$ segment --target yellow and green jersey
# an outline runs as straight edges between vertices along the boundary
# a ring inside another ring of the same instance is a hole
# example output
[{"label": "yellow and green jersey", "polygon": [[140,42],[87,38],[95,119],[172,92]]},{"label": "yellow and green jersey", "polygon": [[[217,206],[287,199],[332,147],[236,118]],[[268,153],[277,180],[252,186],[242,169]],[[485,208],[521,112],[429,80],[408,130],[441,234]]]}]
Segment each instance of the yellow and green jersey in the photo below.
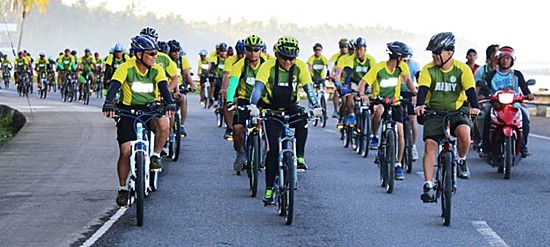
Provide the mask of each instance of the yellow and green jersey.
[{"label": "yellow and green jersey", "polygon": [[154,102],[158,94],[158,85],[160,82],[167,81],[166,74],[163,68],[159,65],[155,64],[144,73],[142,73],[138,70],[135,59],[131,59],[120,65],[111,79],[121,83],[120,97],[122,104],[127,106],[136,105],[145,105],[149,103]]},{"label": "yellow and green jersey", "polygon": [[79,58],[78,62],[80,70],[81,71],[85,72],[89,72],[92,71],[93,67],[93,63],[94,65],[96,62],[95,58],[92,56],[83,56]]},{"label": "yellow and green jersey", "polygon": [[123,54],[121,58],[116,58],[114,54],[110,54],[105,61],[105,65],[109,65],[112,69],[112,71],[116,71],[117,68],[123,63],[130,60],[131,59],[129,55],[125,54]]},{"label": "yellow and green jersey", "polygon": [[233,67],[235,63],[236,63],[241,59],[237,56],[239,55],[234,55],[229,57],[225,60],[223,72],[227,72],[231,73]]},{"label": "yellow and green jersey", "polygon": [[161,52],[158,52],[157,57],[155,63],[159,65],[165,70],[166,74],[167,77],[170,78],[178,75],[178,67],[176,63],[166,54]]},{"label": "yellow and green jersey", "polygon": [[200,76],[208,76],[209,71],[208,73],[209,63],[210,63],[208,59],[204,59],[199,58],[198,63],[198,68],[200,68]]},{"label": "yellow and green jersey", "polygon": [[179,67],[178,71],[179,79],[179,84],[180,86],[183,85],[183,84],[186,79],[182,74],[182,71],[191,69],[191,66],[187,58],[187,57],[182,55],[182,56],[179,57],[177,66]]},{"label": "yellow and green jersey", "polygon": [[313,55],[307,60],[307,64],[312,66],[312,68],[311,75],[313,79],[318,81],[326,78],[326,69],[329,63],[329,60],[324,56],[317,57]]},{"label": "yellow and green jersey", "polygon": [[253,67],[246,58],[242,58],[234,64],[230,76],[232,77],[239,78],[238,87],[237,85],[236,93],[238,99],[249,100],[251,96],[255,83],[257,74],[258,74],[260,67],[264,60],[260,58],[259,62]]},{"label": "yellow and green jersey", "polygon": [[286,71],[277,64],[277,59],[273,59],[265,61],[260,67],[255,80],[265,84],[265,91],[262,97],[263,102],[276,108],[282,108],[279,106],[288,106],[288,104],[298,104],[300,99],[299,91],[304,85],[313,83],[306,63],[302,60],[296,59],[294,64],[290,71]]},{"label": "yellow and green jersey", "polygon": [[[357,83],[361,80],[370,69],[376,64],[376,60],[370,54],[366,54],[362,61],[358,58],[356,54],[354,54],[347,57],[343,60],[337,64],[337,67],[344,69],[348,67],[352,69],[351,81]],[[344,76],[340,78],[345,78]]]},{"label": "yellow and green jersey", "polygon": [[68,56],[62,55],[58,60],[58,66],[61,71],[75,71],[76,67],[76,62],[74,56],[70,55]]},{"label": "yellow and green jersey", "polygon": [[362,79],[362,80],[366,81],[369,86],[372,85],[373,87],[372,94],[372,98],[379,96],[382,98],[399,99],[400,97],[400,90],[401,84],[404,79],[404,77],[410,74],[408,66],[405,62],[401,61],[397,67],[390,71],[387,66],[387,62],[385,61],[376,64],[372,69],[370,69]]},{"label": "yellow and green jersey", "polygon": [[102,71],[104,63],[106,62],[101,58],[100,57],[96,58],[94,57],[96,61],[95,64],[97,70]]},{"label": "yellow and green jersey", "polygon": [[36,66],[35,70],[39,72],[47,72],[47,68],[49,64],[49,63],[48,59],[44,58],[44,59],[37,58],[35,63],[36,65]]},{"label": "yellow and green jersey", "polygon": [[213,63],[214,69],[214,74],[221,77],[223,74],[224,69],[226,60],[225,58],[222,58],[218,56],[217,56],[211,60],[210,59],[210,63]]},{"label": "yellow and green jersey", "polygon": [[423,86],[427,86],[429,89],[426,99],[426,105],[430,108],[436,111],[453,111],[459,109],[467,99],[465,91],[475,86],[474,78],[471,69],[464,63],[453,59],[451,68],[445,71],[436,66],[433,61],[424,66],[421,71],[418,82],[419,87]]},{"label": "yellow and green jersey", "polygon": [[11,63],[9,59],[5,58],[4,60],[4,57],[1,61],[1,69],[4,70],[13,68]]},{"label": "yellow and green jersey", "polygon": [[21,58],[17,57],[14,60],[13,65],[14,63],[14,68],[16,68],[16,71],[26,71],[29,67],[29,60],[24,57]]}]

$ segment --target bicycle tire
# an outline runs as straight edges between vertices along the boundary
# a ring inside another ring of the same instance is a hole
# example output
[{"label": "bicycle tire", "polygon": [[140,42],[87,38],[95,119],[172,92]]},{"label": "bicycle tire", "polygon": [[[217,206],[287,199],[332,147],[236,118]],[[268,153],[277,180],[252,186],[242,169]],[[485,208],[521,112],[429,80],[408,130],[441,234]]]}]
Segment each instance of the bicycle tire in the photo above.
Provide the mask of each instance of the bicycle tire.
[{"label": "bicycle tire", "polygon": [[348,148],[350,145],[352,141],[352,129],[348,126],[346,125],[344,128],[345,135],[344,146],[346,148]]},{"label": "bicycle tire", "polygon": [[371,130],[371,123],[370,112],[366,109],[361,115],[363,127],[362,126],[363,135],[363,139],[361,144],[363,147],[362,146],[362,151],[361,153],[362,157],[368,157],[369,152],[370,148],[369,149]]},{"label": "bicycle tire", "polygon": [[[353,147],[355,152],[360,155],[362,152],[362,148],[361,144],[363,139],[363,132],[362,128],[363,124],[362,122],[362,118],[359,117],[355,126],[354,127],[354,132],[353,130],[355,142]],[[355,114],[358,116],[360,116],[360,114]]]},{"label": "bicycle tire", "polygon": [[323,110],[323,114],[322,118],[321,127],[324,128],[326,127],[326,124],[328,119],[327,108],[326,101],[326,97],[324,93],[321,96],[321,98],[320,103]]},{"label": "bicycle tire", "polygon": [[294,163],[294,155],[290,152],[286,152],[283,157],[283,162],[285,163],[286,169],[284,197],[286,198],[285,217],[285,225],[291,225],[293,221],[294,211],[295,192],[296,172],[296,167]]},{"label": "bicycle tire", "polygon": [[411,173],[412,171],[413,160],[412,153],[412,145],[413,147],[412,138],[412,133],[411,122],[406,120],[405,120],[403,124],[404,136],[405,142],[405,146],[403,156],[403,164],[406,173]]},{"label": "bicycle tire", "polygon": [[251,152],[249,166],[250,171],[249,182],[251,194],[251,197],[256,197],[258,188],[258,182],[260,155],[261,150],[260,147],[260,141],[259,137],[257,133],[253,133],[250,138],[251,144],[251,150],[248,151]]},{"label": "bicycle tire", "polygon": [[223,116],[223,107],[218,107],[218,109],[216,109],[217,126],[221,128],[222,127],[224,123]]},{"label": "bicycle tire", "polygon": [[514,137],[510,136],[512,137],[507,137],[505,138],[504,159],[504,167],[503,171],[504,179],[510,179],[511,174],[511,170],[514,162],[515,146],[516,141]]},{"label": "bicycle tire", "polygon": [[387,175],[388,177],[386,178],[388,182],[386,188],[386,192],[390,195],[393,191],[394,187],[395,175],[396,153],[396,139],[395,132],[393,131],[388,131],[386,136],[387,140],[386,147],[386,159]]},{"label": "bicycle tire", "polygon": [[173,142],[172,147],[173,149],[169,151],[172,153],[171,156],[172,161],[178,161],[180,153],[181,143],[181,128],[180,130],[181,123],[181,119],[178,113],[176,113],[174,117],[175,119],[173,128],[174,136],[174,144]]},{"label": "bicycle tire", "polygon": [[143,226],[144,212],[145,187],[145,170],[144,172],[145,166],[145,156],[143,152],[137,152],[136,155],[136,212],[137,226]]},{"label": "bicycle tire", "polygon": [[449,226],[451,222],[451,216],[452,196],[453,184],[452,186],[453,180],[453,170],[455,166],[453,164],[453,156],[451,152],[447,151],[443,153],[442,176],[442,182],[440,183],[442,186],[441,200],[442,216],[444,219],[444,226]]}]

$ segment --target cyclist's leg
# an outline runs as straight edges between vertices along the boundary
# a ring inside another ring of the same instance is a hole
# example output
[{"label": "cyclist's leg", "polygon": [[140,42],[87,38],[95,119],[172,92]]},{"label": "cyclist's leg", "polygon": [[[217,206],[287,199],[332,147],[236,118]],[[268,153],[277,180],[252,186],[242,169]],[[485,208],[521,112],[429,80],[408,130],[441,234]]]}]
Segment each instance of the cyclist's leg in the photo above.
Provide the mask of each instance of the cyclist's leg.
[{"label": "cyclist's leg", "polygon": [[187,107],[187,96],[186,94],[182,94],[182,98],[180,100],[179,105],[180,103],[181,114],[180,118],[181,122],[181,125],[184,125],[187,117],[188,108]]},{"label": "cyclist's leg", "polygon": [[384,112],[384,107],[382,104],[378,104],[374,106],[374,111],[372,117],[372,125],[373,135],[375,135],[379,132],[378,131],[381,121],[382,116]]},{"label": "cyclist's leg", "polygon": [[274,119],[265,121],[266,132],[268,140],[269,150],[268,150],[265,163],[266,171],[265,177],[266,187],[273,188],[274,184],[275,177],[277,176],[279,149],[279,144],[278,139],[280,134],[282,130],[282,125]]},{"label": "cyclist's leg", "polygon": [[244,126],[248,117],[248,111],[236,110],[234,114],[232,123],[233,129],[233,134],[232,132],[234,150],[238,153],[242,153],[245,151],[244,148]]},{"label": "cyclist's leg", "polygon": [[150,126],[151,130],[155,133],[155,145],[153,150],[156,155],[157,153],[160,158],[160,154],[168,138],[170,129],[170,122],[168,118],[169,117],[163,116],[159,118],[153,118],[150,122]]},{"label": "cyclist's leg", "polygon": [[433,178],[435,169],[436,159],[439,141],[443,138],[443,117],[437,115],[426,117],[424,122],[423,135],[423,139],[425,144],[424,151],[423,164],[425,181],[427,182],[430,181],[433,188]]},{"label": "cyclist's leg", "polygon": [[470,128],[471,128],[470,124],[470,120],[468,118],[461,115],[457,115],[451,119],[451,131],[457,138],[457,143],[458,159],[465,159],[469,150],[471,142]]},{"label": "cyclist's leg", "polygon": [[403,127],[403,110],[401,106],[394,106],[392,110],[392,118],[396,123],[396,128],[398,135],[398,159],[397,163],[402,163],[403,153],[404,153],[405,141]]},{"label": "cyclist's leg", "polygon": [[334,105],[333,112],[334,110],[333,117],[338,116],[339,108],[338,108],[340,97],[337,89],[335,88],[334,87],[333,94],[333,107]]},{"label": "cyclist's leg", "polygon": [[119,179],[119,184],[121,187],[126,186],[128,175],[130,171],[130,164],[131,150],[130,141],[135,140],[136,136],[133,126],[133,119],[125,117],[121,117],[117,124],[117,140],[119,144],[120,154],[119,152],[118,166],[117,170]]}]

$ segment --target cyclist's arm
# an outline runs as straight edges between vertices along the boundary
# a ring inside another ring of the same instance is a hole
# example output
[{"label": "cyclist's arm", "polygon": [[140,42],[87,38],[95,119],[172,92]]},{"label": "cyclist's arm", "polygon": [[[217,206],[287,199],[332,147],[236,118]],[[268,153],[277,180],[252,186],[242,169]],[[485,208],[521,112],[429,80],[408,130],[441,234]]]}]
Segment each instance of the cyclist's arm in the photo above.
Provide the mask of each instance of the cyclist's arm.
[{"label": "cyclist's arm", "polygon": [[472,87],[466,90],[466,95],[472,109],[473,108],[479,109],[479,104],[477,94],[475,90],[475,87]]},{"label": "cyclist's arm", "polygon": [[179,83],[178,76],[176,75],[172,76],[171,76],[169,80],[170,80],[169,89],[169,91],[173,90],[174,91],[177,93],[179,93],[179,86],[178,88]]},{"label": "cyclist's arm", "polygon": [[105,81],[109,81],[110,80],[112,75],[111,72],[112,69],[110,65],[108,64],[106,64],[105,67],[104,75],[104,79]]},{"label": "cyclist's arm", "polygon": [[234,76],[231,76],[229,79],[228,89],[227,90],[226,97],[226,101],[229,103],[233,103],[234,96],[235,96],[236,89],[238,86],[239,80],[240,79]]},{"label": "cyclist's arm", "polygon": [[261,97],[265,89],[265,84],[260,81],[256,81],[255,84],[254,88],[252,92],[251,99],[251,104],[257,104]]},{"label": "cyclist's arm", "polygon": [[346,77],[344,78],[344,82],[341,84],[344,84],[349,85],[351,81],[352,74],[353,72],[351,67],[346,67],[345,69],[344,67],[345,74],[346,72]]},{"label": "cyclist's arm", "polygon": [[[416,106],[423,106],[425,103],[426,98],[429,91],[429,87],[427,86],[419,86],[419,88],[417,94],[417,101]],[[477,103],[477,100],[476,101]]]},{"label": "cyclist's arm", "polygon": [[190,69],[185,69],[182,71],[183,75],[184,77],[185,75],[186,80],[191,87],[191,88],[196,89],[197,87],[197,86],[193,80],[193,78],[191,76]]},{"label": "cyclist's arm", "polygon": [[111,82],[109,88],[107,92],[106,99],[107,102],[111,102],[115,103],[114,100],[121,87],[121,82],[120,82],[117,80],[111,80]]},{"label": "cyclist's arm", "polygon": [[317,98],[313,89],[313,85],[312,83],[308,83],[304,85],[303,88],[306,93],[310,104],[314,106],[315,107],[319,107],[319,102]]},{"label": "cyclist's arm", "polygon": [[[166,104],[173,104],[174,102],[171,94],[169,89],[167,81],[162,81],[158,83],[158,88],[160,92],[162,98],[165,100]],[[177,77],[176,75],[176,79],[177,80]],[[176,81],[176,83],[178,82]]]}]

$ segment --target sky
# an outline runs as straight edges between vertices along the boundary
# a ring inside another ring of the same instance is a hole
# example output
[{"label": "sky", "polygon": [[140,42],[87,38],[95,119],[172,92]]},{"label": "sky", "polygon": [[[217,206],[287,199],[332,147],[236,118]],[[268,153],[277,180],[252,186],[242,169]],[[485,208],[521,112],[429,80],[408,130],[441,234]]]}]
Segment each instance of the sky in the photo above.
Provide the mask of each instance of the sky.
[{"label": "sky", "polygon": [[[374,1],[356,0],[338,1],[327,4],[320,1],[294,0],[263,1],[241,0],[230,1],[220,0],[197,1],[181,0],[118,0],[114,1],[98,0],[85,0],[91,6],[104,2],[109,10],[124,10],[127,5],[133,2],[158,16],[170,13],[181,15],[183,19],[191,21],[203,21],[214,23],[230,17],[234,20],[244,19],[266,21],[273,17],[277,18],[279,23],[293,23],[304,27],[327,23],[332,25],[351,24],[362,27],[379,25],[409,32],[425,37],[427,43],[430,37],[437,32],[452,31],[456,37],[468,40],[475,44],[479,55],[478,63],[483,63],[485,58],[484,51],[488,45],[495,43],[514,47],[518,59],[530,64],[542,64],[547,68],[550,64],[550,49],[540,49],[545,46],[550,34],[542,22],[548,23],[544,17],[548,15],[542,1],[526,0],[517,1],[503,0],[460,0],[456,1],[440,0],[408,0]],[[75,0],[63,0],[64,3],[71,3]],[[459,58],[463,60],[464,56],[460,54]]]}]

